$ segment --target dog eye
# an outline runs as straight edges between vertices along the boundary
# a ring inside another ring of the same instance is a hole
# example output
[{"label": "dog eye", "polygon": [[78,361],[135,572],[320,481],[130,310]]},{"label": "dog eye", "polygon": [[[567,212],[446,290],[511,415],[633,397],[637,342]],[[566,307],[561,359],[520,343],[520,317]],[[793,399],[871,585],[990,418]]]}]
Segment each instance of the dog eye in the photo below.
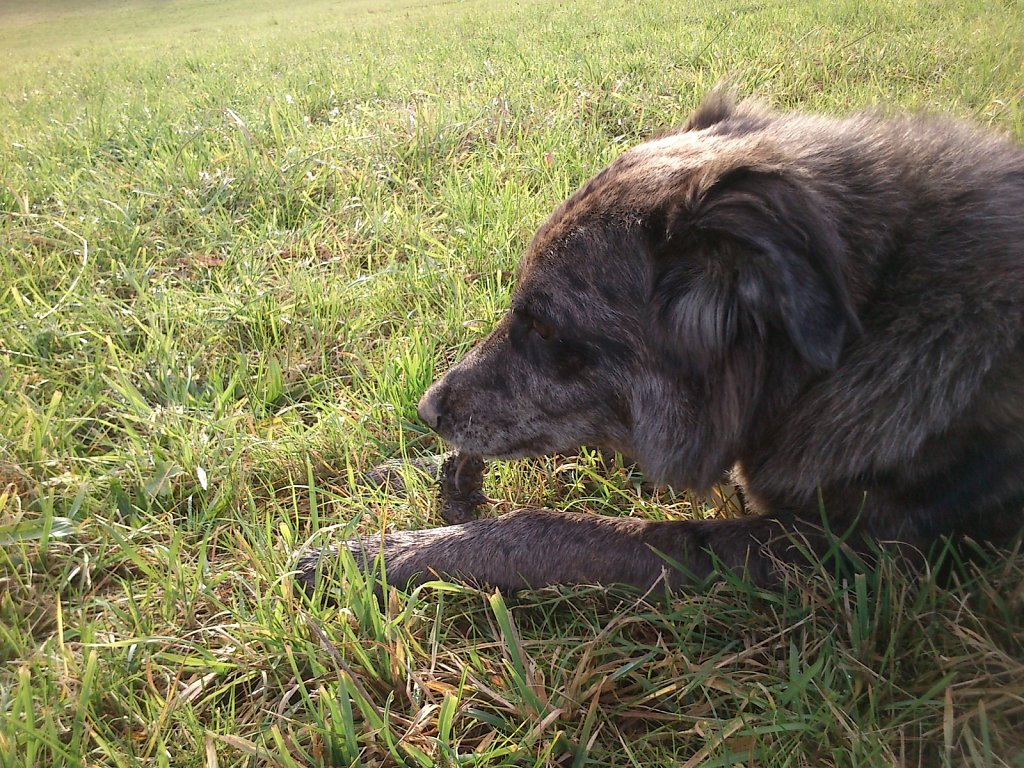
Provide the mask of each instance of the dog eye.
[{"label": "dog eye", "polygon": [[554,335],[554,329],[550,326],[543,323],[536,319],[532,319],[530,330],[538,334],[542,339],[547,340],[551,339]]}]

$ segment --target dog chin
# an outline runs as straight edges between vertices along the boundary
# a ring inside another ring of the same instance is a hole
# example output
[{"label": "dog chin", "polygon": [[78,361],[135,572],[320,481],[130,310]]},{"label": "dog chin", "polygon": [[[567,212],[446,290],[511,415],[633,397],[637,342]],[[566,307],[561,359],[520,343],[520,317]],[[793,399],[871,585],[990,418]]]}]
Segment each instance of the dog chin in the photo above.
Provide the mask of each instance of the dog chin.
[{"label": "dog chin", "polygon": [[489,461],[508,461],[573,452],[579,448],[580,444],[562,445],[544,436],[530,438],[505,445],[483,445],[478,443],[474,444],[473,440],[446,439],[447,443],[461,453],[465,453],[479,456]]}]

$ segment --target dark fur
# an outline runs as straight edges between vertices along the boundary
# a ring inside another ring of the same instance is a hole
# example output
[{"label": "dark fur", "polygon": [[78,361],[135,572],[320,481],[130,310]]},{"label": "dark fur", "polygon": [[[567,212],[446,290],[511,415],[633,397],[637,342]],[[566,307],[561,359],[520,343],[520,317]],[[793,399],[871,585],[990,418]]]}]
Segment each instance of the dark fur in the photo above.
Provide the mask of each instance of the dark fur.
[{"label": "dark fur", "polygon": [[[568,451],[582,444],[606,446],[629,455],[655,480],[702,491],[732,469],[756,515],[742,520],[657,522],[530,510],[446,528],[391,534],[383,540],[391,583],[413,582],[439,574],[505,587],[585,582],[650,584],[664,572],[663,552],[698,578],[711,572],[714,558],[762,583],[773,581],[775,561],[800,558],[798,542],[823,552],[831,533],[842,533],[856,550],[881,540],[924,552],[942,536],[1008,542],[1024,519],[1024,150],[1003,138],[955,122],[921,117],[890,119],[869,115],[840,119],[776,113],[715,94],[681,131],[629,150],[567,200],[539,230],[522,262],[511,310],[486,339],[427,391],[419,407],[424,420],[458,449],[499,459]],[[376,551],[379,539],[349,545],[365,555]],[[685,576],[669,568],[668,581],[679,584]]]}]

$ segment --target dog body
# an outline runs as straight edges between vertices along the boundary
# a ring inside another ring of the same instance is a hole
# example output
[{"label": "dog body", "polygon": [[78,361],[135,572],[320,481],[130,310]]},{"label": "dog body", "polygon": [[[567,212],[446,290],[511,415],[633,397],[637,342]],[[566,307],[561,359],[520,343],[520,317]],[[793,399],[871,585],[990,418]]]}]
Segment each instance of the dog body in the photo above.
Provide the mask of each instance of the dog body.
[{"label": "dog body", "polygon": [[[511,309],[488,337],[427,391],[418,409],[422,419],[459,450],[499,459],[570,451],[583,444],[607,447],[633,457],[652,480],[703,491],[731,469],[755,515],[737,520],[658,522],[532,510],[435,530],[389,534],[382,540],[390,582],[415,582],[439,574],[506,587],[583,582],[649,584],[664,573],[665,555],[699,578],[719,563],[765,583],[774,580],[773,561],[800,558],[796,537],[821,554],[836,533],[857,550],[876,540],[925,551],[939,538],[964,536],[1006,543],[1024,524],[1024,149],[1002,138],[947,120],[863,115],[842,119],[779,113],[714,93],[682,129],[625,152],[559,207],[536,235],[521,264]],[[349,545],[372,557],[382,539]],[[683,572],[668,569],[671,584],[684,581]]]}]

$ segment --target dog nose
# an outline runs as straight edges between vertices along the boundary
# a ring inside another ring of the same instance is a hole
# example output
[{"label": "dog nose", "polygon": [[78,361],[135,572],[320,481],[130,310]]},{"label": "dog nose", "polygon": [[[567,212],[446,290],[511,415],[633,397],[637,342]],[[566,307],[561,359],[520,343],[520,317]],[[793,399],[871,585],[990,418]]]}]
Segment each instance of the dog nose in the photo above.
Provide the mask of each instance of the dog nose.
[{"label": "dog nose", "polygon": [[428,426],[432,429],[436,429],[439,418],[439,410],[434,393],[434,388],[432,387],[424,394],[418,404],[417,411],[419,418]]}]

